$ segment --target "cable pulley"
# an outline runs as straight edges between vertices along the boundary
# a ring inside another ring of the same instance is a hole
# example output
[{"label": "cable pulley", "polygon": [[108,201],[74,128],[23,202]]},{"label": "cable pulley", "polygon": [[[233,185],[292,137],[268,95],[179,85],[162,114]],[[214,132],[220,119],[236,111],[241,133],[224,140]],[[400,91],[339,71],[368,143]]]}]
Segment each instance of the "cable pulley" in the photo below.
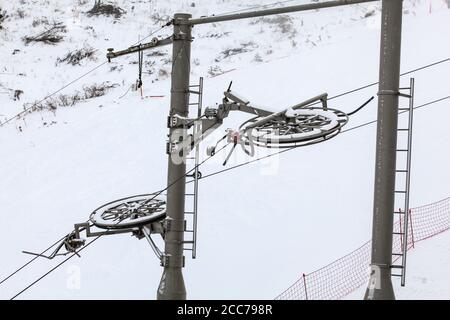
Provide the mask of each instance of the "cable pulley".
[{"label": "cable pulley", "polygon": [[342,111],[328,108],[327,110],[311,107],[313,108],[305,108],[297,110],[290,109],[274,117],[255,117],[243,123],[240,128],[248,133],[242,136],[245,142],[252,143],[260,147],[273,148],[281,148],[298,147],[320,142],[324,141],[338,134],[341,129],[348,121],[348,116]]},{"label": "cable pulley", "polygon": [[120,229],[137,227],[164,219],[166,215],[166,200],[161,196],[155,197],[154,193],[149,195],[135,196],[118,200],[108,203],[93,211],[90,216],[90,220],[96,227],[104,229]]},{"label": "cable pulley", "polygon": [[[224,118],[228,117],[230,111],[239,111],[251,114],[256,116],[244,122],[236,131],[228,129],[226,136],[221,139],[213,146],[207,147],[207,154],[212,155],[220,142],[226,138],[228,144],[233,145],[223,164],[226,164],[238,145],[240,145],[243,151],[250,156],[254,156],[254,146],[269,148],[283,148],[298,147],[325,141],[337,135],[348,122],[348,115],[340,110],[328,108],[326,93],[320,95],[278,112],[273,112],[263,108],[253,106],[249,100],[232,91],[231,82],[224,94],[223,102],[216,108],[206,108],[205,115],[208,122],[215,121],[217,125],[209,125],[209,128],[215,128],[221,125]],[[369,100],[363,107],[372,100]],[[321,104],[321,107],[314,105]]]}]

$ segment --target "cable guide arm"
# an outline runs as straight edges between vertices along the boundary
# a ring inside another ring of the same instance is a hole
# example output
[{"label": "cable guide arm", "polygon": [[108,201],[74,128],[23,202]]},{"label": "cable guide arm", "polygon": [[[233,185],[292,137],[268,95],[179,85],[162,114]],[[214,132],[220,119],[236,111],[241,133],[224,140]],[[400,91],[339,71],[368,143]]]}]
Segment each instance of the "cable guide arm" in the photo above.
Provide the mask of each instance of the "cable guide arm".
[{"label": "cable guide arm", "polygon": [[172,43],[173,43],[173,37],[171,36],[164,39],[153,38],[150,42],[130,47],[124,50],[118,51],[115,52],[113,48],[108,48],[107,58],[110,63],[112,59],[121,56],[145,50],[151,49],[162,46],[168,45]]},{"label": "cable guide arm", "polygon": [[[81,233],[85,231],[86,238],[129,233],[140,239],[146,238],[149,242],[155,254],[159,257],[160,250],[156,246],[156,245],[151,238],[151,234],[159,233],[164,238],[164,228],[160,222],[154,222],[143,226],[124,229],[107,229],[103,231],[92,231],[93,224],[88,222],[74,224],[74,230],[65,237],[63,241],[61,241],[53,252],[49,255],[40,254],[27,251],[22,251],[23,253],[44,258],[51,260],[59,256],[65,256],[71,253],[74,253],[78,255],[77,251],[86,244],[86,239],[81,238]],[[60,252],[64,248],[66,252]]]}]

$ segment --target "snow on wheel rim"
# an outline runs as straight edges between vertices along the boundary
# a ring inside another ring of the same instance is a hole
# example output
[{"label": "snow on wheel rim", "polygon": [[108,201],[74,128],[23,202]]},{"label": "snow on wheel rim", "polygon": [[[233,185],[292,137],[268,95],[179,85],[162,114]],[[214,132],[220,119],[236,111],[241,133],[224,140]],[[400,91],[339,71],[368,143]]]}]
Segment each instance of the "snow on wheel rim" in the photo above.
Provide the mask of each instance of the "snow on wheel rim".
[{"label": "snow on wheel rim", "polygon": [[160,196],[155,196],[155,194],[147,194],[123,198],[106,204],[93,211],[90,216],[90,220],[96,227],[107,229],[113,229],[130,228],[140,226],[163,219],[166,215],[166,201]]},{"label": "snow on wheel rim", "polygon": [[[295,110],[290,109],[286,111],[282,118],[273,119],[262,125],[254,128],[248,132],[254,144],[261,147],[274,148],[283,148],[307,145],[324,141],[333,137],[338,134],[340,130],[348,121],[348,116],[344,112],[334,109],[323,110],[322,108],[308,108]],[[241,125],[241,129],[246,127],[262,119],[261,117],[256,117],[247,121]],[[249,143],[249,136],[246,134],[242,137]]]}]

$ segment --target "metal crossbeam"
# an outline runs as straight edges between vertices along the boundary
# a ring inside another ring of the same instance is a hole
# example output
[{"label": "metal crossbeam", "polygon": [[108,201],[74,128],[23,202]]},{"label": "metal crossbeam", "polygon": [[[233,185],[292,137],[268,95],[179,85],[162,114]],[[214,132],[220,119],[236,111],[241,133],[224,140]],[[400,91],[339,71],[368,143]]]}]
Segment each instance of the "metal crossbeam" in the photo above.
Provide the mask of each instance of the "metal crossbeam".
[{"label": "metal crossbeam", "polygon": [[319,2],[300,5],[291,6],[255,11],[232,14],[198,18],[194,19],[190,19],[187,21],[181,21],[178,23],[186,23],[193,26],[194,25],[213,23],[251,18],[280,14],[289,13],[319,9],[335,7],[345,5],[349,5],[362,3],[369,2],[380,1],[378,0],[337,0],[335,1]]},{"label": "metal crossbeam", "polygon": [[151,49],[162,46],[168,45],[173,43],[173,37],[169,37],[164,39],[160,40],[156,38],[153,38],[151,42],[146,43],[135,46],[130,47],[127,49],[115,52],[112,48],[108,49],[107,58],[109,62],[110,62],[112,58],[114,58],[125,55],[134,53],[145,50]]}]

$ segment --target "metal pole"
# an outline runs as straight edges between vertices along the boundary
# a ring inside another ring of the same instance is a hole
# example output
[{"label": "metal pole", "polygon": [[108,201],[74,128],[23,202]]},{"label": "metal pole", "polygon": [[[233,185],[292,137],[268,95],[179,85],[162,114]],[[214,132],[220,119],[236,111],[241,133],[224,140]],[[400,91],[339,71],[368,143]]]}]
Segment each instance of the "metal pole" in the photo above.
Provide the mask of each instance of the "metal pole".
[{"label": "metal pole", "polygon": [[379,81],[378,115],[377,133],[373,220],[371,268],[371,274],[368,288],[365,295],[366,300],[391,300],[395,299],[391,278],[392,250],[392,242],[394,202],[397,136],[400,61],[401,45],[402,8],[402,0],[382,0],[381,39]]},{"label": "metal pole", "polygon": [[307,286],[306,283],[306,276],[303,272],[303,280],[304,288],[305,296],[305,300],[308,300]]},{"label": "metal pole", "polygon": [[226,21],[242,19],[258,17],[279,14],[295,12],[311,10],[334,7],[338,6],[356,4],[368,2],[378,1],[380,0],[334,0],[336,1],[321,2],[278,8],[263,10],[233,14],[213,16],[194,19],[189,20],[188,24],[194,25]]},{"label": "metal pole", "polygon": [[[165,251],[160,262],[164,269],[157,294],[157,299],[162,300],[182,300],[186,299],[186,291],[182,271],[184,264],[184,254],[185,208],[185,184],[186,180],[185,176],[186,172],[185,154],[181,154],[182,161],[175,161],[169,147],[168,172],[168,185],[170,186],[167,191],[167,211],[165,239]],[[177,13],[174,17],[173,54],[172,60],[171,95],[170,116],[178,115],[184,117],[188,117],[189,91],[190,65],[191,41],[191,26],[186,23],[192,15]],[[186,129],[182,127],[180,128],[170,128],[169,144],[180,142],[186,135]]]}]

